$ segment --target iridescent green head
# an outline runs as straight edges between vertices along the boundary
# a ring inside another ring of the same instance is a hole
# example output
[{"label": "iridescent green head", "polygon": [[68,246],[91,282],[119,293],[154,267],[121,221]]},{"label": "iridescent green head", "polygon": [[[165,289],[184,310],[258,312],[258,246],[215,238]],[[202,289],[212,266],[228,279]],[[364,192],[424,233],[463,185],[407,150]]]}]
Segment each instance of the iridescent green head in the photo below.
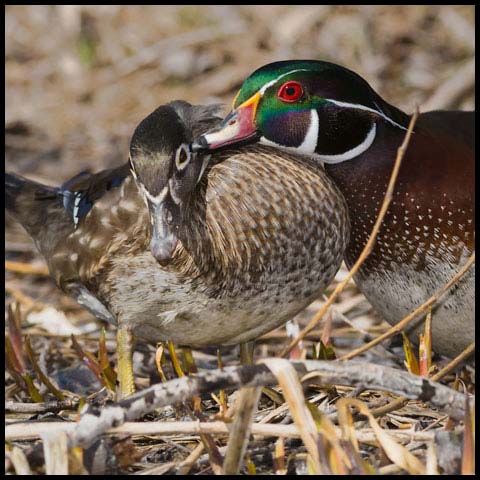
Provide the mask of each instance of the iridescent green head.
[{"label": "iridescent green head", "polygon": [[260,142],[294,150],[300,153],[315,156],[326,162],[335,163],[355,157],[370,147],[374,140],[379,122],[384,122],[393,128],[407,129],[408,116],[387,103],[357,74],[343,67],[327,62],[308,60],[296,60],[271,63],[260,68],[247,78],[233,102],[233,110],[225,119],[220,126],[197,139],[193,149],[207,149],[212,150],[234,144]]}]

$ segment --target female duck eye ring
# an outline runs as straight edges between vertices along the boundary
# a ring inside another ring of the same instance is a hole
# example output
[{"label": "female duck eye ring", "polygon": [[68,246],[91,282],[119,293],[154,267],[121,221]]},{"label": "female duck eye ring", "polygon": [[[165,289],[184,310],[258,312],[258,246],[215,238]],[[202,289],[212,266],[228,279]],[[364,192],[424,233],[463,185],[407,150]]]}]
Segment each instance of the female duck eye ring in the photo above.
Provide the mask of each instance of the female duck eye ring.
[{"label": "female duck eye ring", "polygon": [[178,170],[182,170],[186,167],[190,160],[190,152],[188,148],[188,145],[184,144],[183,144],[179,146],[176,152],[175,162]]}]

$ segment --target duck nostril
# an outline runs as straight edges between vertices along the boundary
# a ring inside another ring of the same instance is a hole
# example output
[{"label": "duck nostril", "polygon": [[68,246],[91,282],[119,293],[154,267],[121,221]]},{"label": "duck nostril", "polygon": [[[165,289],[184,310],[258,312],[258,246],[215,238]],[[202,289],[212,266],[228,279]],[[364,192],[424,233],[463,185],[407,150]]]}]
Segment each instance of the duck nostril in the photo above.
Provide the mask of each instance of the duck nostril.
[{"label": "duck nostril", "polygon": [[237,120],[236,119],[232,119],[228,124],[230,126],[235,125],[233,124],[237,123]]}]

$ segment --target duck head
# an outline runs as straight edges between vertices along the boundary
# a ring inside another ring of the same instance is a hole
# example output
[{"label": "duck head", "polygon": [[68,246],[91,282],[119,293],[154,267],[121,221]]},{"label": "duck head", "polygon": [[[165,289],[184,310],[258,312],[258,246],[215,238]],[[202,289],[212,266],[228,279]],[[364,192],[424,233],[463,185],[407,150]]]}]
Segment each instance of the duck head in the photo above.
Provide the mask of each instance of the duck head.
[{"label": "duck head", "polygon": [[362,77],[347,69],[332,63],[309,60],[296,60],[271,63],[260,68],[247,78],[233,102],[233,109],[220,125],[197,138],[193,144],[193,151],[214,150],[234,145],[257,142],[291,150],[317,158],[326,163],[337,163],[356,157],[368,149],[374,141],[377,133],[377,125],[381,122],[391,127],[406,130],[408,125],[408,116],[383,100]]},{"label": "duck head", "polygon": [[148,208],[151,227],[150,251],[160,264],[166,265],[170,260],[177,243],[177,231],[182,222],[191,197],[208,164],[210,156],[192,152],[190,145],[194,133],[206,125],[212,126],[212,122],[218,123],[218,118],[213,117],[217,107],[192,106],[185,102],[177,101],[158,108],[140,123],[133,134],[130,147],[130,159],[131,171],[140,192]]}]

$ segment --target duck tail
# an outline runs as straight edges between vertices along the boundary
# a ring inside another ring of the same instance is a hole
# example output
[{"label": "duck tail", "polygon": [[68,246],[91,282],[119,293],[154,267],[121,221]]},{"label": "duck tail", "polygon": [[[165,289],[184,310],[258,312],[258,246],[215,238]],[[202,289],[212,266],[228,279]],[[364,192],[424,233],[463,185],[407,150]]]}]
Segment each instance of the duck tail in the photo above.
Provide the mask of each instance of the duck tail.
[{"label": "duck tail", "polygon": [[13,217],[17,221],[22,225],[33,238],[36,238],[40,230],[46,227],[45,223],[47,212],[51,207],[60,203],[59,193],[59,189],[47,186],[27,179],[12,173],[5,173],[5,208]]},{"label": "duck tail", "polygon": [[16,199],[22,190],[25,184],[25,180],[22,178],[16,175],[8,173],[5,173],[5,208],[10,212],[14,213],[15,211]]}]

